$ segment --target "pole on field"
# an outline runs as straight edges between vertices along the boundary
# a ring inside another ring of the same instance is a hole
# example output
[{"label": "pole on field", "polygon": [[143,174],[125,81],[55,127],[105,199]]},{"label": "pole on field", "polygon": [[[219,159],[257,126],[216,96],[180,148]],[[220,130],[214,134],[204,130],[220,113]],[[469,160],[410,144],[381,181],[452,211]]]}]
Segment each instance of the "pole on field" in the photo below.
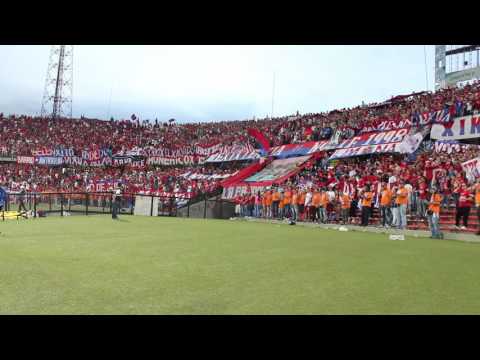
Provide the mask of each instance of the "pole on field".
[{"label": "pole on field", "polygon": [[63,194],[60,194],[61,210],[61,216],[64,216],[63,210],[64,212],[63,201]]},{"label": "pole on field", "polygon": [[205,195],[204,208],[204,219],[206,218],[207,204],[207,198]]},{"label": "pole on field", "polygon": [[152,218],[153,214],[153,195],[151,195],[151,202],[150,215]]},{"label": "pole on field", "polygon": [[85,197],[86,201],[86,216],[88,216],[89,199],[89,195],[87,192]]},{"label": "pole on field", "polygon": [[426,88],[427,92],[429,90],[428,83],[428,75],[427,60],[426,49],[426,45],[424,45],[424,54],[425,70],[426,84]]}]

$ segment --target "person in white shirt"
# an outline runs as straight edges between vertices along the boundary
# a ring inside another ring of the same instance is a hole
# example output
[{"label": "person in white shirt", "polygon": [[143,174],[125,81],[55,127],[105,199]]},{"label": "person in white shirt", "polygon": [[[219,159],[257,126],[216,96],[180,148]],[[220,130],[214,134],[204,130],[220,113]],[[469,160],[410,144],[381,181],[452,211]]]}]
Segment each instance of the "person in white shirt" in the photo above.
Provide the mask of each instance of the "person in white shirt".
[{"label": "person in white shirt", "polygon": [[308,191],[305,196],[304,210],[305,212],[305,219],[310,219],[311,214],[310,213],[310,208],[312,203],[313,193],[313,189],[310,187],[308,190]]},{"label": "person in white shirt", "polygon": [[397,182],[397,178],[393,175],[391,175],[388,180],[389,187],[393,186],[390,184],[393,184]]},{"label": "person in white shirt", "polygon": [[413,188],[411,184],[408,183],[404,186],[406,190],[407,188],[408,194],[408,199],[407,210],[414,202],[412,197],[413,195]]}]

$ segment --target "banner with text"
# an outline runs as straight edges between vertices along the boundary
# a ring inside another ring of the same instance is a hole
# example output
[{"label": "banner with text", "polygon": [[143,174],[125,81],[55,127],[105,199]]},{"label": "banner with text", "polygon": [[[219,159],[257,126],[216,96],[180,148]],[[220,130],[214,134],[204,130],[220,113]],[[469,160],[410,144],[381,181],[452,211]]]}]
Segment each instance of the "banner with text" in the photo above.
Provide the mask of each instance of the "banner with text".
[{"label": "banner with text", "polygon": [[470,115],[462,117],[456,118],[451,122],[440,124],[433,124],[431,131],[431,138],[438,140],[454,140],[465,139],[480,138],[480,115]]},{"label": "banner with text", "polygon": [[453,152],[463,152],[466,150],[470,149],[474,149],[478,151],[480,151],[480,145],[472,144],[467,144],[459,143],[458,141],[452,140],[454,141],[436,141],[434,144],[434,151],[437,153],[445,153],[449,154]]}]

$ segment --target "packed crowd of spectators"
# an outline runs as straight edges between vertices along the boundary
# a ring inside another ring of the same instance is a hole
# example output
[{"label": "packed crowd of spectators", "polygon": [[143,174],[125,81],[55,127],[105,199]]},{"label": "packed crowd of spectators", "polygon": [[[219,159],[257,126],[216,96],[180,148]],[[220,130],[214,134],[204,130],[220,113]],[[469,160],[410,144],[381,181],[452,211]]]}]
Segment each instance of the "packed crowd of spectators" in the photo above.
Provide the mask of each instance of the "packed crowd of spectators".
[{"label": "packed crowd of spectators", "polygon": [[211,193],[219,188],[221,180],[235,174],[242,165],[233,163],[228,166],[222,168],[210,166],[177,168],[173,167],[151,167],[143,169],[104,167],[77,168],[71,167],[52,167],[21,164],[0,164],[0,184],[14,193],[24,187],[27,192],[49,192],[53,193],[62,192],[95,192],[110,191],[117,183],[123,183],[126,193],[137,194],[184,194],[188,197],[193,197],[202,193]]}]

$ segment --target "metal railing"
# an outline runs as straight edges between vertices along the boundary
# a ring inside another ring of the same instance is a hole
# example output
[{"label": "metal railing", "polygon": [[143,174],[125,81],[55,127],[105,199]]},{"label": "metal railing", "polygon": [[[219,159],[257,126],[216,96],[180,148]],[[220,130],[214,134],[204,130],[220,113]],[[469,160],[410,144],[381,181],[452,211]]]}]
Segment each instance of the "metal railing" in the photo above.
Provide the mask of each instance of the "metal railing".
[{"label": "metal railing", "polygon": [[[31,211],[34,217],[41,217],[49,214],[62,216],[71,215],[81,215],[112,214],[113,194],[106,192],[101,193],[83,192],[74,193],[28,193],[24,195],[8,193],[4,207],[4,211]],[[208,218],[231,218],[234,213],[234,206],[230,201],[217,198],[208,199],[208,193],[189,199],[183,199],[178,197],[137,194],[122,194],[117,206],[119,215],[134,215],[136,199],[141,198],[142,202],[142,215],[149,216],[162,216]],[[24,206],[20,207],[22,202]]]}]

